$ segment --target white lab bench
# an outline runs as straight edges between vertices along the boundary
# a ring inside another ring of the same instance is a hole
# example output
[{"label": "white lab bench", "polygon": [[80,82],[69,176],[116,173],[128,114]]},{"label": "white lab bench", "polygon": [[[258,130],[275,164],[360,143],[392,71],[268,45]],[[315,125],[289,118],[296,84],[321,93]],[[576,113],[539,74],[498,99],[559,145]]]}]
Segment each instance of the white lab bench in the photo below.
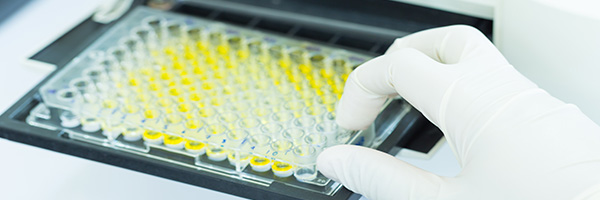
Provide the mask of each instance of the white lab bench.
[{"label": "white lab bench", "polygon": [[[0,191],[2,191],[2,199],[189,199],[242,199],[235,196],[117,167],[14,142],[0,138]],[[24,62],[26,58],[58,37],[92,13],[101,0],[78,1],[74,0],[33,0],[11,16],[0,23],[0,95],[0,113],[5,111],[43,79],[52,69],[41,65],[35,66]],[[460,168],[451,151],[444,143],[430,159],[424,159],[411,156],[403,156],[405,152],[400,153],[397,157],[422,168],[444,176],[452,176],[457,174]]]}]

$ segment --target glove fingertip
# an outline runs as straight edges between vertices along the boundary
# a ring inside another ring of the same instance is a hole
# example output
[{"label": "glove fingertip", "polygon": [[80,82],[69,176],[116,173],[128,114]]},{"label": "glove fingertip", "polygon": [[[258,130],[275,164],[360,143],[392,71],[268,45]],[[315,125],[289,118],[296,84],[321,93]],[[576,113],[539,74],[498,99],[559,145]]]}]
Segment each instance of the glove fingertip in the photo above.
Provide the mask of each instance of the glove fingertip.
[{"label": "glove fingertip", "polygon": [[361,85],[355,76],[356,70],[349,77],[344,88],[344,92],[336,108],[336,123],[341,127],[350,130],[364,130],[368,128],[375,119],[387,99],[387,94],[379,94],[373,92]]},{"label": "glove fingertip", "polygon": [[355,153],[361,150],[370,150],[361,146],[351,145],[336,145],[328,148],[321,152],[317,158],[317,169],[324,175],[334,180],[339,182],[339,176],[344,174],[341,169],[346,168],[349,160],[353,160],[351,158],[356,155]]},{"label": "glove fingertip", "polygon": [[341,164],[339,161],[338,157],[340,153],[340,150],[342,150],[344,145],[337,145],[339,146],[335,146],[328,148],[324,151],[320,153],[317,159],[317,169],[324,175],[330,178],[335,181],[339,182],[339,180],[338,180],[335,172],[336,166]]},{"label": "glove fingertip", "polygon": [[337,112],[335,120],[336,124],[341,127],[348,130],[364,130],[368,128],[371,122],[361,117],[355,117],[359,114],[356,111],[349,107],[343,105],[345,101],[341,100],[338,104],[336,110]]}]

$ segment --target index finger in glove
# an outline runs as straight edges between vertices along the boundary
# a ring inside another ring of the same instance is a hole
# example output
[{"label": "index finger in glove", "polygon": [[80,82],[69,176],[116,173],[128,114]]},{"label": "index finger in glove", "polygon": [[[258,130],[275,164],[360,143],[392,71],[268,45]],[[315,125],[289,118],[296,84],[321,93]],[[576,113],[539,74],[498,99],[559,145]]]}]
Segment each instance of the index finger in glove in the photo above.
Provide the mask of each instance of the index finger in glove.
[{"label": "index finger in glove", "polygon": [[435,117],[439,112],[439,105],[451,84],[471,69],[465,69],[463,62],[481,62],[481,65],[468,65],[480,67],[475,71],[484,71],[495,66],[499,66],[509,64],[488,39],[476,29],[466,26],[451,26],[421,32],[399,39],[392,45],[385,55],[376,58],[360,66],[349,76],[337,110],[337,123],[343,128],[356,130],[365,129],[371,124],[381,110],[385,102],[389,96],[399,94],[414,106],[425,114],[428,119],[435,121]]},{"label": "index finger in glove", "polygon": [[439,28],[431,29],[415,33],[402,38],[396,39],[386,52],[386,54],[405,48],[412,48],[417,50],[437,61],[444,64],[455,64],[467,61],[473,59],[485,60],[486,63],[496,63],[509,64],[502,55],[490,41],[479,31],[472,27],[464,25],[456,25]]}]

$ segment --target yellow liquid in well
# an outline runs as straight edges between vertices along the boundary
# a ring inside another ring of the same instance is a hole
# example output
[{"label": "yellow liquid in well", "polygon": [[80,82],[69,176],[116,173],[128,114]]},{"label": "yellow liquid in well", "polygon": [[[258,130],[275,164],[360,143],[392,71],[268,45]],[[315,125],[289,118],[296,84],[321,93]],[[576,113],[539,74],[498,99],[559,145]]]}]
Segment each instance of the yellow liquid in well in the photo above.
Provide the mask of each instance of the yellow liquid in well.
[{"label": "yellow liquid in well", "polygon": [[149,130],[145,130],[143,134],[143,136],[146,140],[147,139],[153,140],[158,139],[163,136],[163,134],[159,132]]},{"label": "yellow liquid in well", "polygon": [[167,135],[164,139],[164,143],[167,144],[172,145],[179,144],[185,141],[184,140],[182,137],[181,137],[173,135]]},{"label": "yellow liquid in well", "polygon": [[292,169],[294,167],[291,164],[283,162],[277,161],[276,163],[275,161],[272,167],[272,170],[277,171],[288,171]]},{"label": "yellow liquid in well", "polygon": [[206,147],[206,144],[199,142],[190,140],[186,140],[185,147],[185,149],[194,150],[201,150],[201,149]]},{"label": "yellow liquid in well", "polygon": [[[185,141],[185,149],[199,150],[207,147],[206,141],[192,141],[185,138],[202,138],[197,135],[180,135],[163,130],[157,131],[146,130],[150,123],[177,124],[190,132],[185,134],[199,134],[198,132],[213,134],[223,133],[235,126],[253,133],[263,124],[278,122],[284,125],[283,129],[290,128],[293,118],[308,116],[318,118],[325,113],[333,115],[335,104],[343,92],[344,83],[351,71],[346,61],[332,60],[326,56],[330,52],[313,52],[301,45],[271,44],[261,39],[251,43],[246,40],[247,36],[224,32],[211,33],[202,38],[171,38],[163,43],[150,45],[147,50],[150,54],[143,63],[123,70],[121,79],[112,83],[119,91],[119,97],[101,100],[101,108],[112,109],[147,119],[161,119],[148,121],[142,127],[144,138],[157,139],[164,136],[164,144],[178,144]],[[253,156],[245,156],[253,165],[267,165],[280,158]],[[274,163],[273,170],[290,170],[293,164],[278,161]],[[207,148],[207,154],[218,154],[229,151],[229,149]],[[282,151],[290,149],[286,144],[277,144],[273,150]],[[237,123],[245,119],[253,119],[260,124]],[[290,114],[288,118],[273,118],[286,115],[281,113]],[[234,160],[236,155],[229,154]],[[223,113],[235,113],[227,116]],[[258,44],[260,49],[255,49]]]}]

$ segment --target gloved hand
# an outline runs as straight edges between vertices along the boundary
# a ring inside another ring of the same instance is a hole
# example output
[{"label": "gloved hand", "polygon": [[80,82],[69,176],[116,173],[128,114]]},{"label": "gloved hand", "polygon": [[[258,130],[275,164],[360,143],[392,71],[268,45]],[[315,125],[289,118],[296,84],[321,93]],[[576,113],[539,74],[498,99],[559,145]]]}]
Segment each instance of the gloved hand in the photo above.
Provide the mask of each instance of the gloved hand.
[{"label": "gloved hand", "polygon": [[350,75],[338,107],[336,120],[340,126],[349,129],[365,129],[372,123],[388,96],[399,94],[442,130],[451,148],[462,167],[461,173],[455,177],[440,177],[410,165],[384,153],[362,147],[345,145],[332,147],[322,152],[318,158],[317,167],[324,175],[342,183],[349,189],[370,199],[571,199],[600,199],[600,127],[590,120],[575,106],[556,99],[517,72],[485,36],[475,29],[467,26],[452,26],[428,30],[397,39],[384,55],[367,62],[359,67]]}]

